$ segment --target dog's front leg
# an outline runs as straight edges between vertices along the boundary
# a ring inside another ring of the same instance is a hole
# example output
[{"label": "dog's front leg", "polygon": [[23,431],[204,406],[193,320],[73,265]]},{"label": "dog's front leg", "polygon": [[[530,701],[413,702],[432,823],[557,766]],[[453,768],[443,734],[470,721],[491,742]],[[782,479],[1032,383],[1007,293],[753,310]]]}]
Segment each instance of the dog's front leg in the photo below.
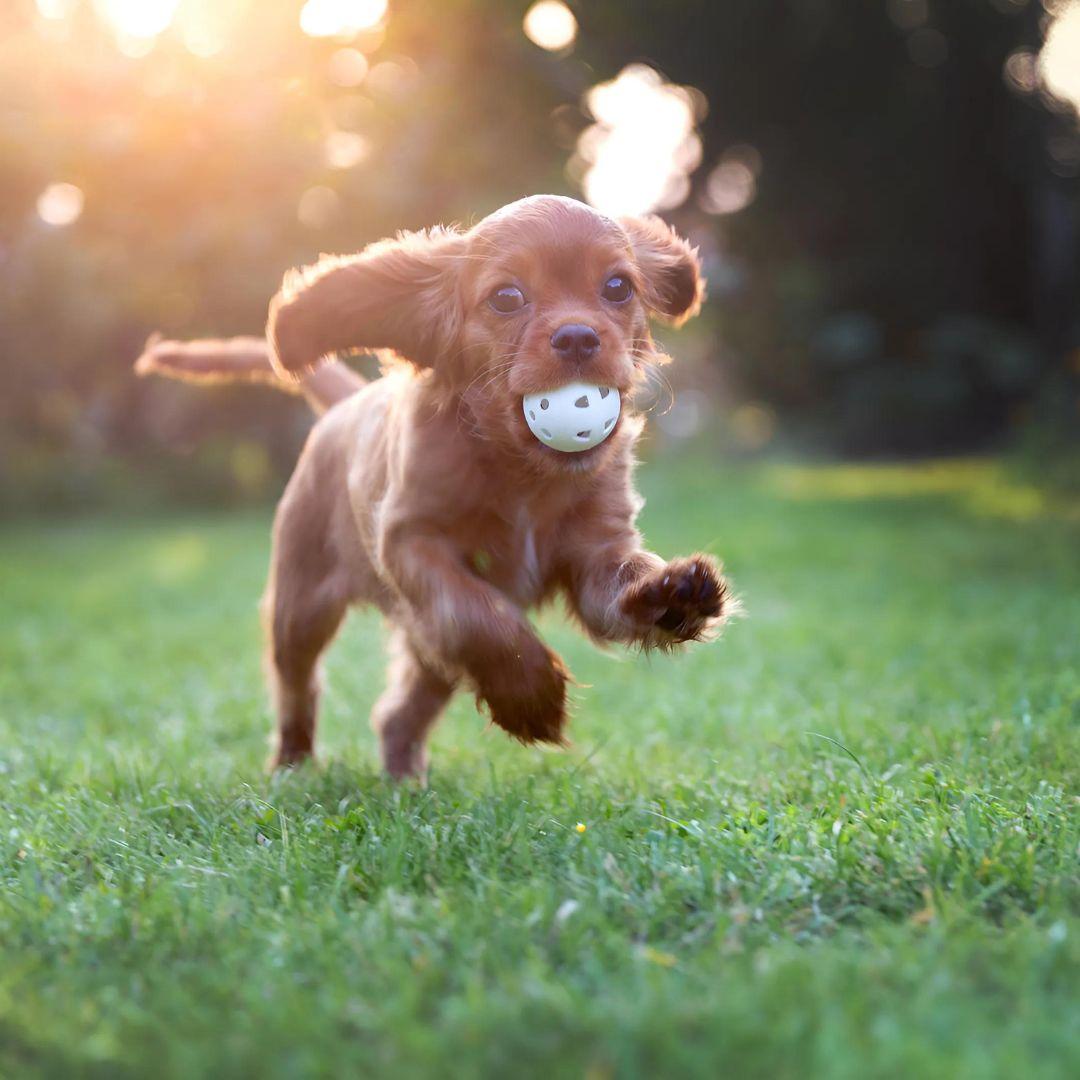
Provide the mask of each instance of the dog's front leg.
[{"label": "dog's front leg", "polygon": [[603,525],[575,538],[568,546],[566,560],[567,589],[572,608],[591,635],[599,640],[661,648],[707,637],[718,628],[730,608],[727,585],[717,562],[710,555],[700,554],[668,561],[642,548],[639,536],[631,524],[612,528],[610,518]]},{"label": "dog's front leg", "polygon": [[470,571],[464,557],[451,542],[433,533],[407,527],[390,529],[380,545],[380,561],[405,603],[405,617],[409,634],[417,650],[447,668],[465,673],[496,724],[522,742],[563,743],[567,672],[560,658],[541,642],[518,607],[509,598]]}]

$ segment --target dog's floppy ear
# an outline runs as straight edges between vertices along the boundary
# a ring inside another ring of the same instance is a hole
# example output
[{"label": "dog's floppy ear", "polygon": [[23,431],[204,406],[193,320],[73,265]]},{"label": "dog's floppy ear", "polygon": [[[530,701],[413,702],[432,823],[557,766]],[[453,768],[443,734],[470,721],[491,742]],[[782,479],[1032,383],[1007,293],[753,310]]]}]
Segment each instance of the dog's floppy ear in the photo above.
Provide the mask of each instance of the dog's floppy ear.
[{"label": "dog's floppy ear", "polygon": [[704,294],[704,280],[701,275],[698,252],[659,217],[650,215],[641,217],[623,218],[620,223],[628,235],[643,278],[644,300],[651,312],[678,325],[698,312]]},{"label": "dog's floppy ear", "polygon": [[323,256],[315,265],[288,273],[278,294],[271,302],[267,330],[274,364],[281,372],[294,373],[309,367],[329,353],[352,349],[390,349],[419,366],[434,366],[440,354],[453,347],[461,320],[455,282],[465,240],[456,230],[436,229],[427,232],[401,233],[396,238],[375,243],[353,256]]}]

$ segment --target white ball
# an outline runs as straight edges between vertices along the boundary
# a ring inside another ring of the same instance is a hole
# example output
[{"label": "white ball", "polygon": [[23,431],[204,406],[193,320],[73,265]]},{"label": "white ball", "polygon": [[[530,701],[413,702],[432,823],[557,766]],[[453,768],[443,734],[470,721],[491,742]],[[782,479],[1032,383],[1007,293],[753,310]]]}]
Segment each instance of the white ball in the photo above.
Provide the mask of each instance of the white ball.
[{"label": "white ball", "polygon": [[576,381],[555,389],[524,396],[523,403],[525,419],[534,436],[545,445],[566,453],[580,452],[599,445],[610,435],[620,414],[621,402],[619,390]]}]

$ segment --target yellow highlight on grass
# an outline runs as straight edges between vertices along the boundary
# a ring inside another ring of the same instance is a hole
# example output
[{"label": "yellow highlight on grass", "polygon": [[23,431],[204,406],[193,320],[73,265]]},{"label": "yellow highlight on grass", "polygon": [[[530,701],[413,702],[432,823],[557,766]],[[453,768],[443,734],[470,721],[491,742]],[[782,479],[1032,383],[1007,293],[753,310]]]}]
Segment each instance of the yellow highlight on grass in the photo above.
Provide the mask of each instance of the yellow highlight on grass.
[{"label": "yellow highlight on grass", "polygon": [[151,548],[147,554],[150,572],[155,582],[166,585],[176,585],[195,578],[209,563],[209,549],[204,539],[196,533],[182,533],[170,537]]},{"label": "yellow highlight on grass", "polygon": [[866,500],[945,496],[955,497],[974,516],[1022,522],[1031,521],[1057,509],[1072,517],[1080,508],[1066,505],[1051,507],[1047,494],[1038,487],[1009,476],[1007,470],[1000,462],[974,459],[959,459],[910,464],[809,466],[781,466],[770,470],[771,486],[779,493],[798,499]]}]

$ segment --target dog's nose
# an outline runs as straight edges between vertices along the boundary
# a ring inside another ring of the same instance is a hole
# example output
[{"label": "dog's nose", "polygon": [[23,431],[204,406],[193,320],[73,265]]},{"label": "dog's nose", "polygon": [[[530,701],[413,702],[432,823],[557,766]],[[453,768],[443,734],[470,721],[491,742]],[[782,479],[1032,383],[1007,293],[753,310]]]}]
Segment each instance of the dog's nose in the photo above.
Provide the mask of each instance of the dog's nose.
[{"label": "dog's nose", "polygon": [[567,324],[556,330],[551,337],[551,345],[562,358],[567,360],[584,361],[592,357],[600,348],[600,340],[598,334],[590,327],[580,324]]}]

